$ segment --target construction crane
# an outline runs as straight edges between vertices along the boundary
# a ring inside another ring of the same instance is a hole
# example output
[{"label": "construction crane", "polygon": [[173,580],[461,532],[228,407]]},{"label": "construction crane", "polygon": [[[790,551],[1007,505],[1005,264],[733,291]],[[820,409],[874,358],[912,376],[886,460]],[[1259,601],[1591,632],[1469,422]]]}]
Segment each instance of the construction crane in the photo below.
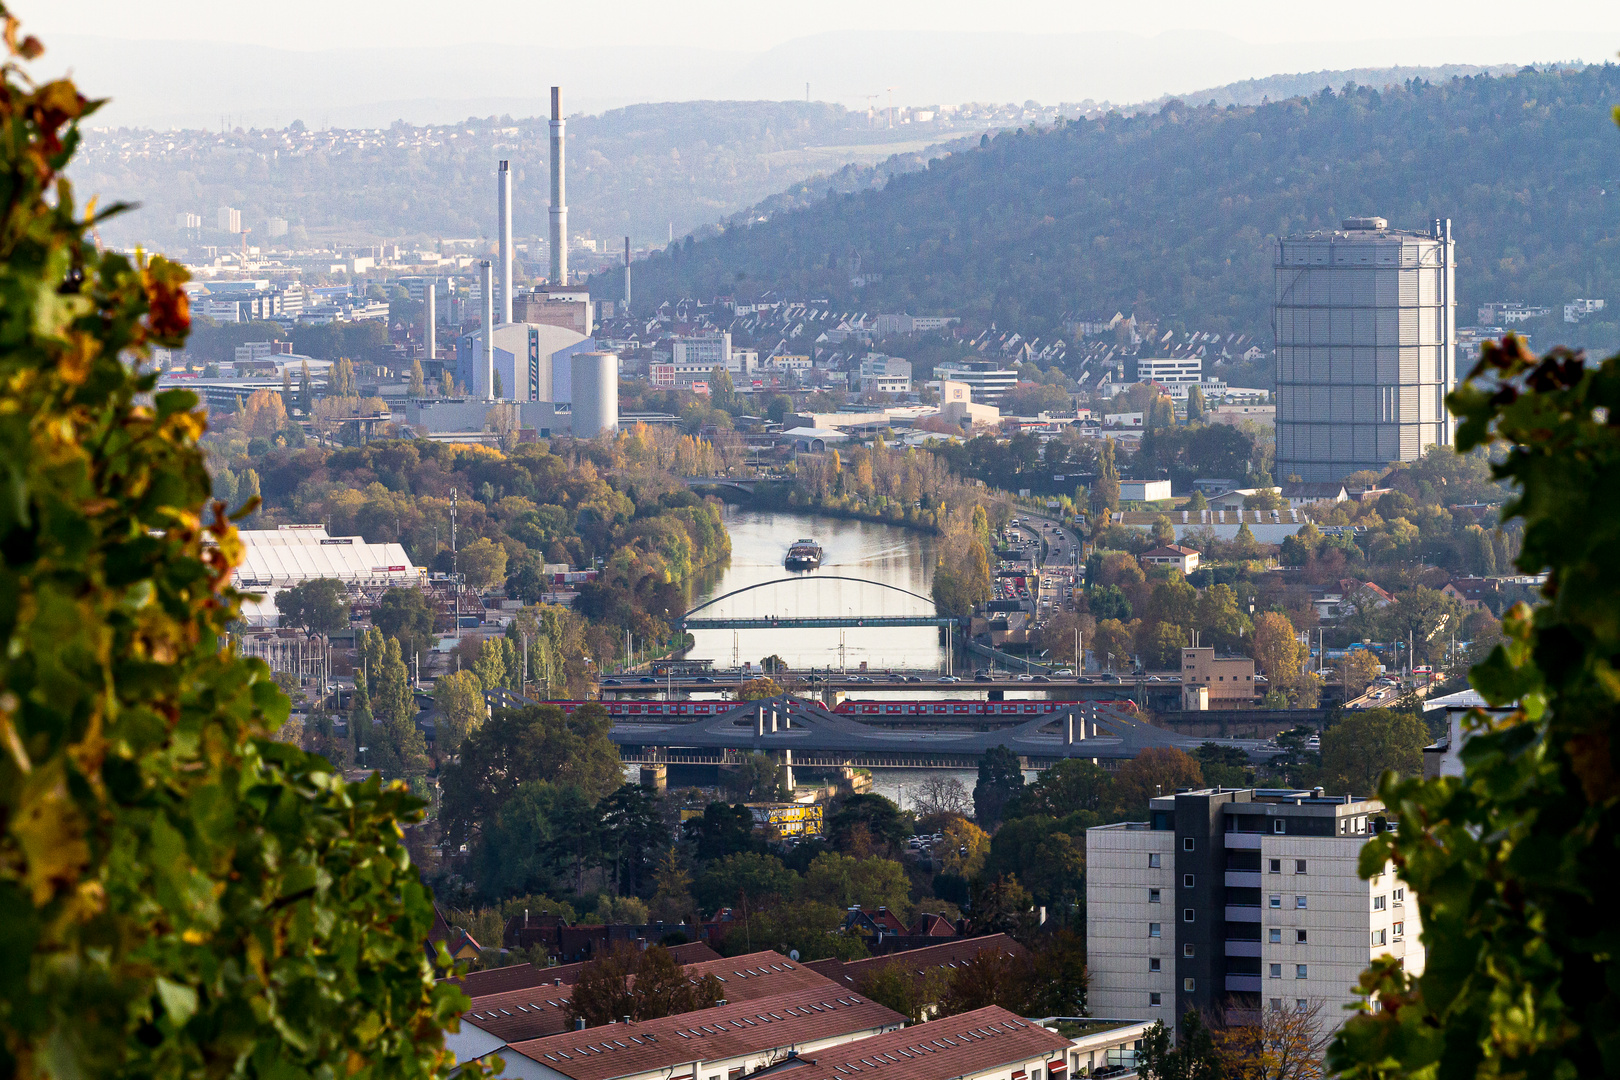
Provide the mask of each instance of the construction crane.
[{"label": "construction crane", "polygon": [[870,126],[874,118],[874,103],[879,94],[874,93],[863,96],[868,100],[868,120]]}]

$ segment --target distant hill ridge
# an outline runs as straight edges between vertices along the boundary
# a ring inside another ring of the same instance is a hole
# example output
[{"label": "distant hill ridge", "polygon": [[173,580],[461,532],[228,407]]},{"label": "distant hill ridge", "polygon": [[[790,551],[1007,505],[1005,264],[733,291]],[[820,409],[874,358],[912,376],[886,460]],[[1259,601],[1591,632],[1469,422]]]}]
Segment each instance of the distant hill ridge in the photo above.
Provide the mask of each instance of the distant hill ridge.
[{"label": "distant hill ridge", "polygon": [[[960,314],[1050,336],[1061,331],[1061,316],[1137,311],[1174,325],[1268,333],[1274,236],[1336,226],[1347,215],[1380,214],[1399,227],[1424,229],[1434,217],[1451,217],[1458,246],[1459,319],[1472,323],[1474,305],[1499,298],[1554,306],[1580,295],[1620,300],[1620,138],[1609,111],[1620,98],[1620,67],[1604,65],[1352,89],[1247,106],[1196,106],[1173,100],[1152,113],[1109,116],[998,135],[930,160],[923,170],[896,173],[878,188],[827,199],[807,183],[637,266],[637,305],[683,296],[754,295],[769,289],[825,297],[851,309]],[[1554,322],[1527,328],[1547,345],[1564,330]],[[1591,332],[1615,335],[1610,322]],[[852,282],[857,263],[864,288]]]}]

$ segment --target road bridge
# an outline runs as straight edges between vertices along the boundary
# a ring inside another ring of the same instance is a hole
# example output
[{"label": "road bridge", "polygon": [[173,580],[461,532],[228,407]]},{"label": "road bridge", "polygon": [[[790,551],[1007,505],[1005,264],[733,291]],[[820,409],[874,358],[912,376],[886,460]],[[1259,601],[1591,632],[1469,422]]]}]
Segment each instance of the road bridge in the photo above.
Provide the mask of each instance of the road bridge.
[{"label": "road bridge", "polygon": [[[954,626],[958,620],[938,616],[934,599],[889,583],[842,575],[814,573],[759,582],[713,597],[687,612],[680,624],[682,629],[793,629],[798,628]],[[893,591],[923,602],[936,609],[936,615],[880,616],[804,616],[776,615],[745,617],[692,617],[697,613],[740,595],[760,589],[807,581],[830,581],[851,582]]]},{"label": "road bridge", "polygon": [[690,488],[721,486],[731,488],[751,494],[759,481],[752,479],[742,479],[730,477],[694,477],[684,479],[685,485]]}]

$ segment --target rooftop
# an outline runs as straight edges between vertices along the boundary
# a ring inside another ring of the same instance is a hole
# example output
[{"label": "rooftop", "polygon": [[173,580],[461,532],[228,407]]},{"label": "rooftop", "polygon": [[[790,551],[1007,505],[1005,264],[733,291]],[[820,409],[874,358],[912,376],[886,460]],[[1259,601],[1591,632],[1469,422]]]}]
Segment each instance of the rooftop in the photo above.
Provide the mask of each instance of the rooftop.
[{"label": "rooftop", "polygon": [[695,1061],[720,1061],[904,1024],[903,1015],[858,995],[811,989],[638,1023],[612,1025],[513,1044],[509,1049],[573,1080],[607,1080],[675,1067]]},{"label": "rooftop", "polygon": [[844,1080],[849,1077],[868,1075],[890,1080],[947,1080],[1034,1060],[1060,1059],[1070,1044],[1068,1039],[995,1005],[815,1052],[809,1069],[793,1069],[793,1075],[800,1080]]}]

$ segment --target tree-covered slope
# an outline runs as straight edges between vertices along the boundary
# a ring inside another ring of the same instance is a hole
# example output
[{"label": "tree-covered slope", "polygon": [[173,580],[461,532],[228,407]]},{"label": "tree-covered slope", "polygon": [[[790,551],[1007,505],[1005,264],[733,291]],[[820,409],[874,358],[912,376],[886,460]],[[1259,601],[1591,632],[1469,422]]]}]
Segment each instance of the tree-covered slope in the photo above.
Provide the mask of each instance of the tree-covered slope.
[{"label": "tree-covered slope", "polygon": [[[1133,310],[1200,327],[1258,331],[1268,328],[1274,236],[1336,226],[1345,216],[1378,214],[1400,227],[1425,229],[1434,217],[1451,217],[1458,248],[1460,317],[1470,323],[1477,302],[1509,298],[1548,305],[1591,295],[1620,303],[1616,218],[1620,213],[1620,143],[1609,108],[1620,99],[1620,68],[1611,66],[1464,79],[1376,91],[1356,87],[1252,107],[1193,107],[1172,101],[1155,114],[1071,122],[1040,131],[1008,132],[867,190],[772,214],[742,213],[716,235],[687,241],[638,266],[637,305],[677,296],[746,295],[772,288],[831,298],[856,309],[960,314],[1014,325],[1027,334],[1053,332],[1063,312],[1104,314]],[[1544,337],[1563,336],[1556,312]],[[856,256],[865,286],[851,284]]]}]

